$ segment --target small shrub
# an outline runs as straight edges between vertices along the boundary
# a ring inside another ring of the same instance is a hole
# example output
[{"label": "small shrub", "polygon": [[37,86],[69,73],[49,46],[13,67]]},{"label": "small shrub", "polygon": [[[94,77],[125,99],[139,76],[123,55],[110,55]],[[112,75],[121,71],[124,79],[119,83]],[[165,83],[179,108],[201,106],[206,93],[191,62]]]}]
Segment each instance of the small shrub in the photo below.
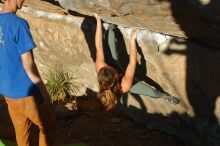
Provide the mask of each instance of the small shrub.
[{"label": "small shrub", "polygon": [[61,64],[59,63],[55,63],[51,65],[50,66],[46,71],[47,72],[43,72],[43,76],[46,81],[46,87],[52,99],[52,103],[63,103],[67,101],[67,100],[71,100],[71,98],[75,95],[76,95],[78,88],[77,82],[73,82],[74,78],[72,77],[72,73],[66,72],[63,69]]}]

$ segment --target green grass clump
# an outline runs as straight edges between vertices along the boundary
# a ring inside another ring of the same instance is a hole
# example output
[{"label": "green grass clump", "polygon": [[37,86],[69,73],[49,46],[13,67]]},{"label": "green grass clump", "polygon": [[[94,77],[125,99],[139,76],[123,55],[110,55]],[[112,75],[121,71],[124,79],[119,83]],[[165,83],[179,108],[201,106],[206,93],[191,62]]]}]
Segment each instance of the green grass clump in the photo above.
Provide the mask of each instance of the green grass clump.
[{"label": "green grass clump", "polygon": [[78,83],[73,81],[75,79],[72,77],[72,73],[64,71],[61,64],[59,63],[55,63],[51,65],[50,66],[43,74],[43,76],[46,81],[46,87],[51,97],[52,101],[52,103],[64,103],[69,100],[75,96],[78,89]]}]

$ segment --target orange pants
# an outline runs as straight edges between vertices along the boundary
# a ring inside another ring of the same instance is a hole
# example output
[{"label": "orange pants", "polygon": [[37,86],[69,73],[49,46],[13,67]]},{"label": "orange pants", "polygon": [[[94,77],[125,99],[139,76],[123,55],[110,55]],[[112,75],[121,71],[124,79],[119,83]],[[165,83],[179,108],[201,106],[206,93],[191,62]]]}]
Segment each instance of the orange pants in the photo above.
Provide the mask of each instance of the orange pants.
[{"label": "orange pants", "polygon": [[34,96],[30,96],[23,98],[16,99],[5,97],[6,103],[7,101],[9,113],[12,120],[13,125],[15,129],[16,139],[18,146],[30,146],[29,136],[30,132],[30,127],[33,123],[38,126],[40,131],[39,136],[39,146],[52,146],[54,145],[55,129],[55,121],[54,117],[51,112],[49,106],[42,106],[40,102],[42,100],[41,96],[35,95]]}]

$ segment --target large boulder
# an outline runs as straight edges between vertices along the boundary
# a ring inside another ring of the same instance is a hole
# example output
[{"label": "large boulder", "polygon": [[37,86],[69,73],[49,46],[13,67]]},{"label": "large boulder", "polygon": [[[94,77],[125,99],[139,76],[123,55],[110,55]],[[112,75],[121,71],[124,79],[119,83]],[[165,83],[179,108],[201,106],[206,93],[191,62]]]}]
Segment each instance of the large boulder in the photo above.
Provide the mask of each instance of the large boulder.
[{"label": "large boulder", "polygon": [[131,0],[91,0],[54,0],[59,2],[61,6],[67,9],[89,15],[93,14],[95,12],[100,13],[102,17],[105,21],[110,22],[121,25],[128,26],[136,26],[145,28],[150,30],[183,38],[188,38],[193,39],[205,44],[218,48],[220,46],[218,42],[220,29],[219,27],[220,21],[220,11],[219,9],[220,5],[220,1],[216,0]]},{"label": "large boulder", "polygon": [[[219,78],[220,70],[219,62],[220,54],[219,50],[209,46],[218,46],[219,33],[218,20],[218,16],[211,11],[197,4],[179,0],[165,2],[137,0],[131,1],[127,0],[119,1],[113,0],[85,1],[76,1],[67,0],[60,1],[60,5],[72,10],[62,9],[57,2],[50,0],[53,5],[44,1],[32,0],[27,2],[18,14],[28,20],[37,47],[34,51],[36,61],[41,73],[45,70],[51,62],[58,61],[62,63],[64,68],[74,73],[75,81],[80,83],[78,95],[89,93],[88,91],[98,92],[98,87],[94,64],[94,49],[95,20],[88,16],[94,12],[98,12],[104,21],[118,24],[117,37],[117,44],[120,51],[120,60],[126,68],[126,62],[129,52],[129,36],[131,31],[134,26],[138,26],[143,28],[138,35],[139,52],[137,72],[136,77],[156,88],[161,89],[181,99],[181,103],[175,106],[162,99],[153,99],[147,96],[134,95],[128,94],[122,98],[121,103],[128,115],[135,121],[139,123],[144,124],[153,129],[158,129],[177,136],[184,140],[188,145],[210,145],[215,146],[219,145],[220,99],[220,76]],[[188,23],[186,25],[182,23],[183,20]],[[205,12],[203,13],[192,13],[190,12]],[[185,12],[183,16],[181,12]]]}]

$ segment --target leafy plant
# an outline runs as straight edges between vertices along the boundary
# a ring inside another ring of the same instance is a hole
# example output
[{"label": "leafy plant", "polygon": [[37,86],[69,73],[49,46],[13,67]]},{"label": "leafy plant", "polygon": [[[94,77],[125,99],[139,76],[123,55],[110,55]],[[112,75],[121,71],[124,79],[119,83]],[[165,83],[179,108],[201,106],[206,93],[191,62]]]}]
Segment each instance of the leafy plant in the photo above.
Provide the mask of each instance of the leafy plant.
[{"label": "leafy plant", "polygon": [[64,71],[62,65],[59,63],[55,63],[51,65],[50,66],[46,71],[47,72],[43,72],[43,76],[46,81],[46,86],[49,93],[52,99],[52,102],[55,103],[65,102],[73,97],[76,93],[78,89],[78,82],[73,82],[74,78],[72,77],[72,73]]}]

